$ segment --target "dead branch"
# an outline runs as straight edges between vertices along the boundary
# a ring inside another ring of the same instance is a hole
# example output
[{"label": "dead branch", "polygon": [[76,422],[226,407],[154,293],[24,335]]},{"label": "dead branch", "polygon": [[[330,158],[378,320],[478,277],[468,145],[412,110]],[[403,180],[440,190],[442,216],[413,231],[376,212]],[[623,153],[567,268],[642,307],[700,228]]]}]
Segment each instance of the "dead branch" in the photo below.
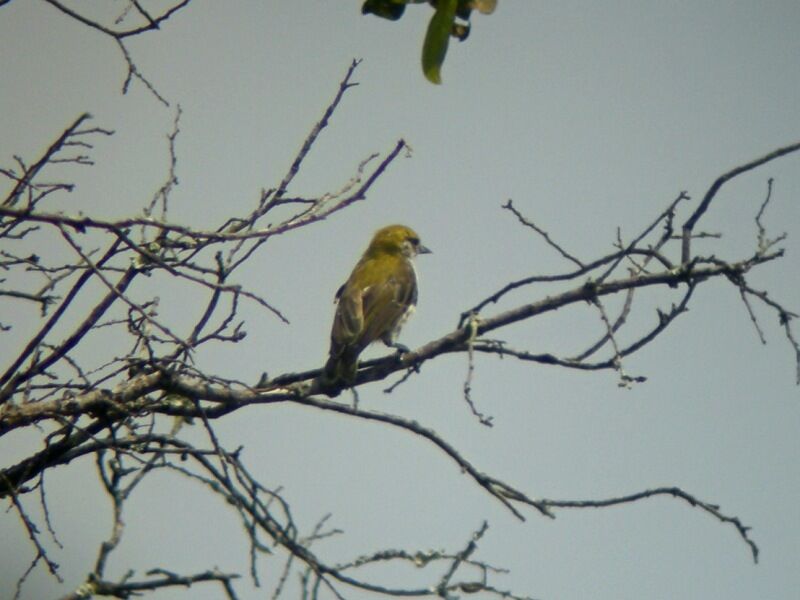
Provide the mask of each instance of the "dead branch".
[{"label": "dead branch", "polygon": [[[131,572],[113,581],[106,566],[124,536],[123,510],[133,491],[154,469],[193,479],[235,512],[249,544],[251,580],[260,585],[259,567],[263,554],[280,553],[283,567],[272,588],[273,599],[284,593],[291,573],[299,574],[302,592],[316,598],[322,589],[340,599],[353,590],[388,596],[438,596],[447,599],[466,592],[519,600],[523,597],[495,586],[491,579],[504,571],[476,558],[477,546],[489,529],[484,522],[459,551],[377,550],[343,561],[325,561],[312,545],[341,531],[328,525],[326,515],[304,536],[279,488],[259,482],[242,461],[243,448],[226,449],[215,429],[220,420],[251,405],[293,404],[315,412],[391,427],[424,441],[485,493],[522,521],[531,513],[553,518],[559,509],[612,507],[660,496],[674,497],[734,527],[757,561],[758,548],[740,519],[678,487],[661,487],[603,500],[547,500],[482,470],[442,435],[418,421],[331,400],[343,390],[322,381],[320,368],[264,376],[256,385],[235,379],[236,373],[204,373],[194,360],[210,344],[236,344],[246,335],[240,304],[248,301],[288,324],[288,319],[261,294],[242,284],[240,267],[259,257],[268,239],[295,233],[367,198],[372,187],[407,146],[401,139],[383,155],[371,154],[357,163],[352,176],[336,183],[333,191],[313,199],[293,189],[296,177],[349,90],[359,61],[353,62],[284,175],[249,203],[232,203],[231,214],[210,230],[170,221],[170,194],[175,187],[180,108],[168,138],[169,160],[164,183],[143,204],[140,215],[115,220],[71,213],[49,204],[74,187],[68,182],[44,183],[49,164],[91,165],[92,140],[111,131],[87,127],[88,114],[75,119],[31,164],[18,156],[14,167],[0,170],[11,188],[0,207],[0,267],[5,272],[0,298],[41,303],[44,321],[22,341],[0,376],[0,437],[18,430],[38,431],[41,447],[14,463],[0,468],[0,497],[8,497],[29,537],[33,560],[17,584],[18,593],[29,574],[41,564],[58,579],[58,568],[22,499],[38,487],[49,534],[58,542],[47,512],[43,480],[50,469],[92,457],[112,510],[112,524],[85,582],[65,598],[105,595],[123,598],[170,587],[210,583],[219,585],[228,598],[236,598],[232,582],[239,575],[210,569],[183,576],[159,567],[138,578]],[[477,353],[585,371],[614,370],[624,386],[647,378],[627,374],[624,359],[657,340],[688,309],[697,289],[712,281],[726,282],[738,292],[761,339],[766,339],[767,330],[758,320],[758,306],[775,315],[795,354],[800,384],[800,349],[793,326],[797,313],[749,282],[752,273],[783,257],[782,236],[770,237],[761,219],[772,197],[772,181],[755,217],[756,247],[733,259],[691,253],[690,240],[707,234],[693,231],[726,181],[800,148],[796,143],[735,168],[715,180],[696,209],[682,216],[688,195],[682,191],[641,230],[624,237],[618,230],[611,253],[592,260],[579,259],[509,201],[502,206],[567,262],[565,272],[533,275],[507,284],[460,313],[457,326],[408,352],[363,361],[351,390],[355,396],[367,384],[403,374],[392,390],[444,354],[461,353],[468,359],[463,394],[468,410],[487,426],[492,418],[480,412],[472,388]],[[513,348],[496,336],[543,315],[589,308],[600,322],[601,333],[572,351]],[[156,28],[189,1],[181,2],[157,16],[135,1],[126,9],[144,25],[114,28],[95,22],[56,1],[47,1],[65,14],[117,40],[129,64],[128,82],[136,76],[147,85],[122,44],[123,38]],[[159,276],[202,299],[190,324],[180,329],[159,317],[159,296],[148,296],[148,279]],[[361,568],[385,562],[426,567],[427,585],[387,586]],[[67,251],[59,256],[30,255],[14,245],[47,235]],[[80,358],[79,350],[93,339],[115,340],[98,364]],[[630,317],[647,297],[655,322],[633,332]],[[180,438],[182,424],[195,420],[205,437],[202,448]],[[177,419],[168,434],[164,432],[165,417]],[[679,216],[685,219],[680,236],[675,231]],[[507,308],[490,312],[501,299]],[[543,282],[549,285],[547,295],[538,290]]]}]

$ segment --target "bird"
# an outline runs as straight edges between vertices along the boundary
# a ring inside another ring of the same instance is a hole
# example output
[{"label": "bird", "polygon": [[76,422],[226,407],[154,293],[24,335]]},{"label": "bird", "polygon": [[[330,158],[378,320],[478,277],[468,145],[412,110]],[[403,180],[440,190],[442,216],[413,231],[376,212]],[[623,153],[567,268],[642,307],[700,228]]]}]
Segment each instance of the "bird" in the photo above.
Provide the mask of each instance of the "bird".
[{"label": "bird", "polygon": [[329,386],[351,385],[355,382],[358,365],[358,357],[367,346],[378,340],[400,352],[408,352],[408,348],[396,341],[403,325],[414,311],[418,295],[417,277],[412,260],[419,254],[431,253],[430,249],[421,244],[419,237],[415,231],[405,225],[389,225],[378,230],[347,280],[337,291],[334,301],[337,305],[331,331],[331,340],[329,356],[323,371],[323,382]]}]

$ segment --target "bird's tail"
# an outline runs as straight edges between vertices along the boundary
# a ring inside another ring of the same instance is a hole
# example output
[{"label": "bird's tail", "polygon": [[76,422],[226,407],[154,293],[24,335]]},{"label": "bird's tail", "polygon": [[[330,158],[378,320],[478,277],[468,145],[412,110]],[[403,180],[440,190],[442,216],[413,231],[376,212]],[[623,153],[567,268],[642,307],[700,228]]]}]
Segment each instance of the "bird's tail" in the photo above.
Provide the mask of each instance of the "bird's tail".
[{"label": "bird's tail", "polygon": [[355,382],[358,368],[358,353],[345,349],[337,354],[331,353],[327,361],[323,371],[323,381],[329,385],[351,385]]}]

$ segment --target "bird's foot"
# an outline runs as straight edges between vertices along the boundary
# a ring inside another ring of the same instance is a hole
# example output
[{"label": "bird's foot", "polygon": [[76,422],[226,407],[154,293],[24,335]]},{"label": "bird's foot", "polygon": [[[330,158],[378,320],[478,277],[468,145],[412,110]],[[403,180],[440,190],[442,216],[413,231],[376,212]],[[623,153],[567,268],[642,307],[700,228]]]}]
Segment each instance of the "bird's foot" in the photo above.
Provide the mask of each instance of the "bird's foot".
[{"label": "bird's foot", "polygon": [[394,348],[397,352],[398,355],[408,353],[410,352],[410,348],[405,345],[400,343],[395,342],[387,345],[390,346],[388,347]]}]

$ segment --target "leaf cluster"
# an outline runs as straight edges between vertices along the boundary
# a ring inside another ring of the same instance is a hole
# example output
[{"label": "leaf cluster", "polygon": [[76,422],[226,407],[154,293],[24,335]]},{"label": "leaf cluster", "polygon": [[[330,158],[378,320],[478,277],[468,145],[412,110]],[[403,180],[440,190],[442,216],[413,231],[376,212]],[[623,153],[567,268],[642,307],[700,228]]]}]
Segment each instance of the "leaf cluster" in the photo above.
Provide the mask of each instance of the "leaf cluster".
[{"label": "leaf cluster", "polygon": [[[497,0],[427,0],[435,11],[429,22],[422,50],[422,68],[425,76],[431,83],[441,84],[441,70],[447,51],[450,38],[454,37],[460,41],[466,40],[469,35],[471,26],[470,19],[473,9],[485,14],[491,14],[496,8]],[[399,20],[403,15],[408,4],[424,4],[426,0],[365,0],[362,9],[362,14],[371,14],[393,21]]]}]

